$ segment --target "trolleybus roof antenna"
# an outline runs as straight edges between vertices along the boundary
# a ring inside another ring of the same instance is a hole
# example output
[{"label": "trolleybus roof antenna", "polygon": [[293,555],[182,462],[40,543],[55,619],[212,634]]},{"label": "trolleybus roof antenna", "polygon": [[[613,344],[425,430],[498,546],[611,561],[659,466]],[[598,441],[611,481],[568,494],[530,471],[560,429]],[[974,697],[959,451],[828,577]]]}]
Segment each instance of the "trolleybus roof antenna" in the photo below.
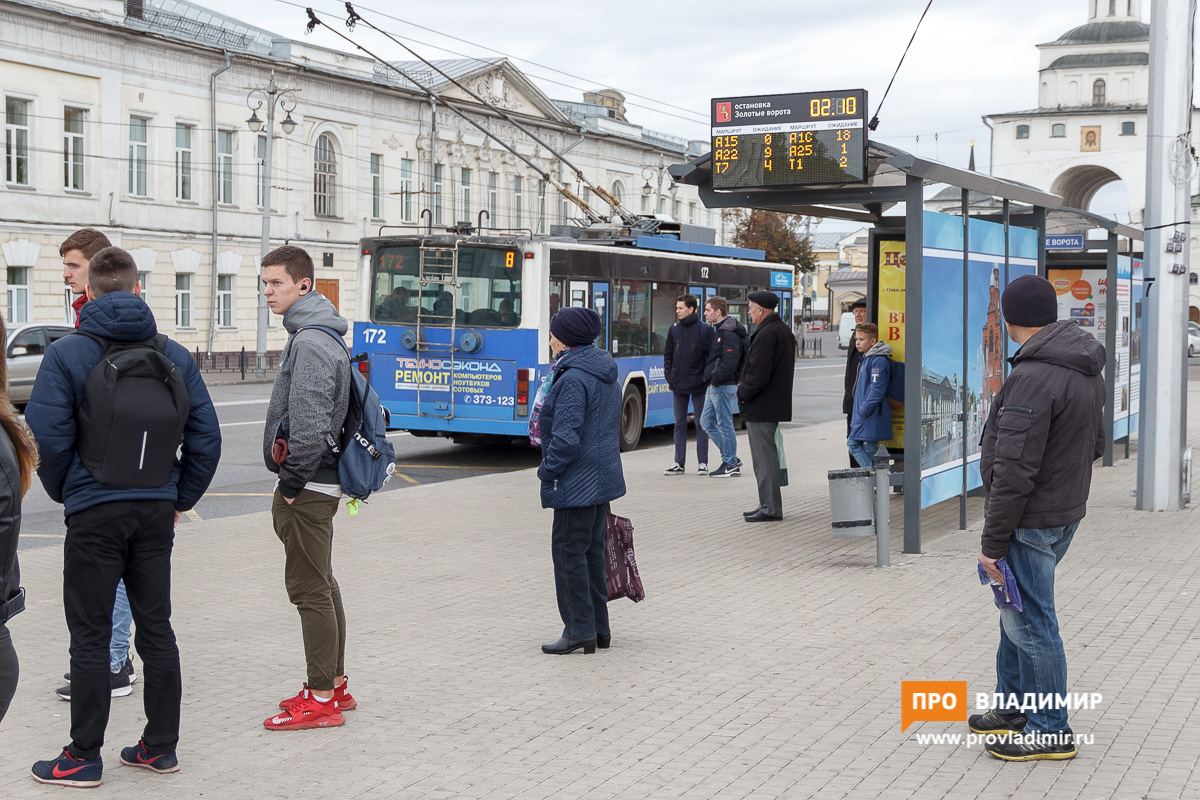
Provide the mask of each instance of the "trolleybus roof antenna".
[{"label": "trolleybus roof antenna", "polygon": [[[584,201],[549,173],[541,169],[528,158],[479,123],[472,119],[436,92],[420,83],[411,76],[344,34],[320,20],[311,7],[305,9],[310,19],[305,32],[311,32],[316,26],[320,25],[361,51],[400,75],[425,94],[439,101],[447,108],[522,161],[565,197],[577,205],[591,224],[602,224],[607,222]],[[356,16],[352,19],[361,19]]]},{"label": "trolleybus roof antenna", "polygon": [[550,152],[575,173],[581,184],[589,189],[612,207],[625,225],[636,226],[640,223],[636,216],[623,207],[620,201],[603,188],[590,182],[579,168],[541,138],[499,107],[488,101],[392,35],[357,13],[352,3],[347,0],[345,4],[348,15],[347,26],[352,31],[356,23],[361,22],[402,48],[479,103],[492,109],[501,117]]}]

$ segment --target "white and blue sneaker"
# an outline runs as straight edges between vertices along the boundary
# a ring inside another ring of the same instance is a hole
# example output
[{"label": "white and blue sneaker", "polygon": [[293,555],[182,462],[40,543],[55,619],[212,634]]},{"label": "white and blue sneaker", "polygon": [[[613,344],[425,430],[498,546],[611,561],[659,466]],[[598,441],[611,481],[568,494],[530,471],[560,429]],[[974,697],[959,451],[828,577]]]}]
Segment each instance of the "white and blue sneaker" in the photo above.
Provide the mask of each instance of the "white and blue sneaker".
[{"label": "white and blue sneaker", "polygon": [[709,475],[713,478],[722,478],[741,477],[740,471],[741,467],[740,463],[732,467],[723,462],[719,467]]},{"label": "white and blue sneaker", "polygon": [[672,466],[664,471],[664,475],[683,475],[686,471],[684,467],[677,463],[673,463]]}]

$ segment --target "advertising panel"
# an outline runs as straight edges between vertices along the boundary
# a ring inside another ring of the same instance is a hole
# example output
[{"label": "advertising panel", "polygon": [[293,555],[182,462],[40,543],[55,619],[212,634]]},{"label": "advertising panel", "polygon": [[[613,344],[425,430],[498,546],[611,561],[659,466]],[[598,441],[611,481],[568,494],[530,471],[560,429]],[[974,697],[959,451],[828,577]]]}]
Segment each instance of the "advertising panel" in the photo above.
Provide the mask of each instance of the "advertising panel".
[{"label": "advertising panel", "polygon": [[[905,363],[905,242],[897,240],[879,240],[878,308],[878,323],[881,341],[892,347],[892,359],[899,364]],[[904,409],[893,409],[893,439],[884,444],[891,450],[904,450]]]},{"label": "advertising panel", "polygon": [[1005,377],[1010,347],[1001,315],[1000,296],[1007,284],[1021,275],[1036,273],[1038,236],[1034,230],[1010,227],[1008,268],[1004,262],[1004,227],[999,224],[970,219],[968,261],[964,280],[963,249],[963,223],[962,218],[924,211],[922,326],[924,343],[921,368],[922,508],[962,494],[964,468],[968,490],[982,485],[978,466],[981,431]]},{"label": "advertising panel", "polygon": [[430,413],[447,410],[452,402],[455,416],[491,419],[512,419],[514,414],[516,370],[515,362],[489,359],[456,359],[422,356],[395,356],[393,362],[380,365],[394,370],[394,387],[397,401],[416,403],[420,394],[420,405]]}]

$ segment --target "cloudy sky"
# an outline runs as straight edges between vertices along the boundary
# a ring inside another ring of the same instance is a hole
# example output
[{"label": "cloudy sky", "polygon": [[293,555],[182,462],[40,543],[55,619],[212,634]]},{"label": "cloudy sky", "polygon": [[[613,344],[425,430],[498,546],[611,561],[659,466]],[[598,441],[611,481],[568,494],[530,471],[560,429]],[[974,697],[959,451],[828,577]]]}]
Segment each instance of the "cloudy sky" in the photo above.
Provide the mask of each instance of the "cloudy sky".
[{"label": "cloudy sky", "polygon": [[[613,87],[627,94],[627,114],[633,123],[689,138],[707,138],[709,100],[715,96],[865,88],[874,113],[927,0],[675,0],[644,0],[640,3],[564,2],[560,0],[459,0],[437,3],[402,3],[368,0],[354,7],[380,27],[403,38],[426,58],[507,55],[554,99],[580,100],[582,89]],[[988,169],[988,132],[981,115],[1036,107],[1038,45],[1086,22],[1088,0],[934,0],[881,112],[881,124],[874,137],[923,156],[966,167],[971,139],[975,139],[977,167]],[[306,13],[287,0],[196,0],[204,6],[291,38],[305,39]],[[362,27],[349,35],[391,60],[411,58],[379,35]],[[307,0],[322,18],[344,31],[344,3],[333,0]],[[1092,210],[1108,212],[1128,209],[1123,189],[1108,189],[1096,198]],[[342,50],[348,45],[320,28],[308,40]]]}]

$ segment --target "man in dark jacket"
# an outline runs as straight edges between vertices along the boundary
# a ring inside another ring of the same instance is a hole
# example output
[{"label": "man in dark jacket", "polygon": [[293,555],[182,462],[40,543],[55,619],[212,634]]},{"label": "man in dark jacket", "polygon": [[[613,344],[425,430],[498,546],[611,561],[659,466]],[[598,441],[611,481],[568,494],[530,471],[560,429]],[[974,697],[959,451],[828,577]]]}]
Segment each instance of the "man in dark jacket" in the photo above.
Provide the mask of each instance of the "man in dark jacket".
[{"label": "man in dark jacket", "polygon": [[[699,414],[703,410],[707,384],[704,375],[711,332],[708,325],[699,318],[697,297],[689,294],[678,296],[676,303],[676,321],[669,330],[664,348],[664,374],[673,397],[675,451],[673,464],[664,472],[668,475],[681,475],[685,473],[689,400],[694,413]],[[699,473],[707,473],[708,451],[708,436],[701,425],[697,424],[696,445]]]},{"label": "man in dark jacket", "polygon": [[[1056,564],[1063,558],[1085,513],[1094,460],[1103,454],[1105,439],[1103,423],[1105,349],[1071,320],[1057,321],[1057,296],[1051,284],[1039,276],[1023,276],[1013,281],[1002,295],[1002,309],[1009,335],[1020,347],[1010,360],[1013,368],[994,400],[984,430],[980,466],[985,494],[985,518],[979,562],[993,581],[1004,583],[998,562],[1005,562],[1016,579],[1024,611],[1000,610],[1001,634],[997,657],[997,694],[1002,698],[1000,708],[968,719],[971,729],[979,733],[1017,734],[984,747],[997,758],[1016,761],[1069,759],[1077,753],[1065,708],[1053,701],[1066,695],[1066,660],[1058,625],[1053,587]],[[1026,697],[1036,698],[1033,706],[1023,703]]]},{"label": "man in dark jacket", "polygon": [[555,314],[550,323],[550,345],[555,359],[550,388],[541,407],[538,421],[542,444],[542,460],[539,470],[542,508],[554,508],[551,542],[557,600],[565,630],[559,640],[541,646],[547,654],[567,654],[582,648],[586,654],[609,646],[611,634],[607,606],[605,532],[609,503],[626,493],[620,454],[621,387],[617,384],[618,370],[612,356],[592,344],[601,331],[601,318],[591,309],[568,307]]},{"label": "man in dark jacket", "polygon": [[743,514],[747,522],[756,522],[782,519],[781,487],[783,476],[783,455],[779,424],[792,419],[792,397],[795,363],[795,338],[787,324],[775,312],[779,298],[771,291],[749,292],[749,315],[757,327],[751,338],[737,394],[742,417],[746,424],[759,497],[759,507]]},{"label": "man in dark jacket", "polygon": [[52,343],[43,359],[25,415],[42,457],[37,472],[50,499],[63,503],[68,527],[64,553],[64,604],[71,641],[71,743],[57,759],[35,763],[32,773],[38,782],[80,786],[99,783],[102,767],[100,752],[110,708],[109,642],[111,637],[114,597],[118,581],[124,578],[137,630],[135,640],[144,663],[146,728],[139,744],[121,750],[122,763],[162,772],[177,772],[176,748],[179,734],[181,683],[179,655],[170,621],[170,560],[176,523],[199,501],[216,471],[222,441],[216,414],[194,360],[184,348],[163,336],[162,351],[182,377],[190,405],[182,437],[182,450],[165,484],[144,489],[101,483],[84,464],[77,447],[77,416],[85,400],[85,386],[105,347],[93,337],[120,343],[144,342],[158,336],[153,314],[141,299],[135,262],[125,250],[107,247],[90,260],[86,305],[81,308],[79,332]]},{"label": "man in dark jacket", "polygon": [[332,571],[333,520],[343,493],[338,478],[338,459],[328,441],[339,441],[349,405],[351,368],[347,348],[326,331],[309,328],[316,325],[344,335],[349,325],[329,300],[313,290],[315,274],[312,258],[300,247],[284,246],[269,252],[262,260],[263,293],[272,312],[282,317],[289,339],[282,352],[265,418],[263,449],[265,467],[279,475],[272,505],[273,526],[285,550],[284,585],[300,616],[308,679],[298,694],[280,702],[280,712],[263,721],[266,729],[279,731],[334,727],[345,724],[343,712],[358,705],[348,690],[345,673],[346,621],[339,585]]},{"label": "man in dark jacket", "polygon": [[[852,337],[848,351],[846,368],[844,378],[844,391],[842,408],[847,420],[847,437],[849,438],[853,411],[855,386],[858,374],[858,368],[862,355],[855,346],[856,333]],[[856,326],[867,322],[867,302],[865,298],[860,298],[852,304],[851,309],[854,316]],[[850,458],[850,467],[858,467],[856,460],[851,453]]]},{"label": "man in dark jacket", "polygon": [[708,298],[705,304],[705,321],[711,324],[715,333],[710,344],[704,376],[708,384],[700,424],[721,452],[722,464],[709,475],[714,478],[739,477],[741,463],[736,453],[737,441],[732,420],[736,403],[737,384],[748,337],[746,329],[737,319],[727,316],[727,303],[723,297]]}]

